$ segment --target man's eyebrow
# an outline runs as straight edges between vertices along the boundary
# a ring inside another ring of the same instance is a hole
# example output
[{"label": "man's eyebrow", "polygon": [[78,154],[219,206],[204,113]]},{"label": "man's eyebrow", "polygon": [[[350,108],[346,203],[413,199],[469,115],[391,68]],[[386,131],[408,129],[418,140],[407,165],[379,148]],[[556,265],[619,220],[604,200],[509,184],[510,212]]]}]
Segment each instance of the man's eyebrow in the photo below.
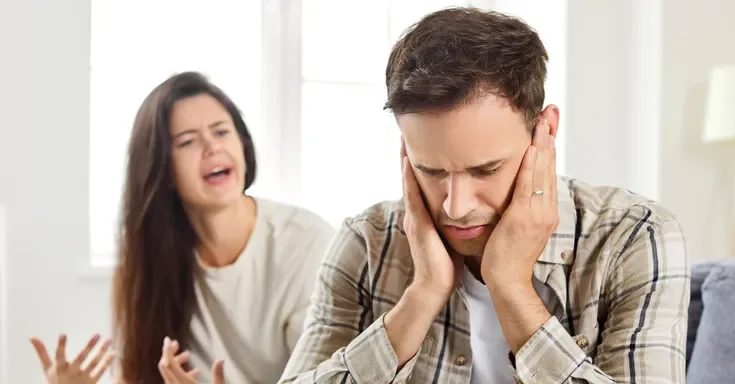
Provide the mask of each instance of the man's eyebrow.
[{"label": "man's eyebrow", "polygon": [[416,168],[424,172],[430,173],[432,172],[436,172],[443,171],[443,170],[426,166],[424,165],[418,164],[414,164],[415,168]]},{"label": "man's eyebrow", "polygon": [[[493,169],[497,167],[503,163],[506,159],[499,159],[495,160],[490,160],[483,163],[475,166],[469,167],[465,170],[472,171],[480,171]],[[420,170],[427,173],[431,173],[446,172],[446,170],[438,168],[434,168],[426,165],[416,164],[415,167]]]},{"label": "man's eyebrow", "polygon": [[497,167],[502,164],[505,160],[506,159],[498,159],[494,160],[491,160],[476,166],[471,166],[473,167],[468,168],[468,170],[476,170],[474,171],[483,170],[488,170],[493,169]]}]

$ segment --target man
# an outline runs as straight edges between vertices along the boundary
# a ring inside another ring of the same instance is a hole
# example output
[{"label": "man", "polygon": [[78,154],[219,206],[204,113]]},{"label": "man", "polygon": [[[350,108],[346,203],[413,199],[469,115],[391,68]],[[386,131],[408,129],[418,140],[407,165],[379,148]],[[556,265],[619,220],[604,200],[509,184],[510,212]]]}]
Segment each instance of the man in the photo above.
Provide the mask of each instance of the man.
[{"label": "man", "polygon": [[618,188],[592,186],[579,181],[556,176],[554,139],[559,123],[559,109],[551,104],[543,109],[547,54],[537,34],[519,19],[466,7],[432,12],[415,25],[394,45],[387,67],[388,108],[394,113],[402,134],[403,201],[379,203],[345,223],[331,245],[320,272],[306,328],[280,382],[284,383],[542,383],[684,382],[686,333],[689,281],[684,238],[676,218],[658,204]]}]

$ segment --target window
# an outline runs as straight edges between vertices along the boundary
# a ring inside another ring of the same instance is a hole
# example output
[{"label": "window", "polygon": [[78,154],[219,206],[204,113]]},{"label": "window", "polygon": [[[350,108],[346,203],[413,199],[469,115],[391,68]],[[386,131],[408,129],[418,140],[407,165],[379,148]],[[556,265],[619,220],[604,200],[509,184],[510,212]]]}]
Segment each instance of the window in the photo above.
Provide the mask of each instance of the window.
[{"label": "window", "polygon": [[[378,0],[360,3],[358,18],[354,3],[337,0],[287,0],[272,2],[231,0],[185,3],[168,0],[116,2],[92,0],[91,90],[90,232],[94,266],[113,265],[126,147],[135,112],[147,93],[168,75],[183,70],[201,70],[234,99],[244,114],[255,140],[260,172],[251,193],[312,209],[334,225],[382,200],[401,198],[401,183],[399,150],[400,134],[392,116],[382,109],[386,95],[383,76],[390,49],[402,31],[428,12],[467,1],[433,0]],[[547,100],[564,106],[564,0],[555,0],[541,9],[536,2],[476,0],[468,3],[485,7],[490,6],[519,15],[538,29],[551,54]],[[560,174],[563,169],[563,140],[558,141]]]}]

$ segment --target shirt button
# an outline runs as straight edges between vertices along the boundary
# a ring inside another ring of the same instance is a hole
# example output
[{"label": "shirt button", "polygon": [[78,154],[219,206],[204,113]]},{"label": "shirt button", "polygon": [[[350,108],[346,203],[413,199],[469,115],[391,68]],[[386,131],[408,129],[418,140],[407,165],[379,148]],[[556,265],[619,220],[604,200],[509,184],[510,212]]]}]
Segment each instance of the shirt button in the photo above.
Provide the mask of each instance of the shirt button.
[{"label": "shirt button", "polygon": [[565,251],[564,250],[561,254],[562,259],[564,260],[568,260],[570,256],[569,252]]},{"label": "shirt button", "polygon": [[586,337],[582,336],[576,340],[576,345],[577,343],[578,347],[585,349],[588,345],[588,341]]},{"label": "shirt button", "polygon": [[458,366],[462,366],[466,364],[467,361],[465,356],[461,355],[456,358],[455,362]]}]

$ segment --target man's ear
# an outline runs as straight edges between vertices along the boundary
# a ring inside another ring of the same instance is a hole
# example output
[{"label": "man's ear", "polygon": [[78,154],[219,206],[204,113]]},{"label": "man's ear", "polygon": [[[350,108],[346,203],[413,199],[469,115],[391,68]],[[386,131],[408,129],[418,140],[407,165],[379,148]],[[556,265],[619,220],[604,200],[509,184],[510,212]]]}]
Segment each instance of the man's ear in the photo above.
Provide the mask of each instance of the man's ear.
[{"label": "man's ear", "polygon": [[559,126],[560,116],[560,112],[559,107],[553,104],[550,104],[543,109],[540,114],[540,120],[546,120],[550,127],[550,134],[556,138]]}]

